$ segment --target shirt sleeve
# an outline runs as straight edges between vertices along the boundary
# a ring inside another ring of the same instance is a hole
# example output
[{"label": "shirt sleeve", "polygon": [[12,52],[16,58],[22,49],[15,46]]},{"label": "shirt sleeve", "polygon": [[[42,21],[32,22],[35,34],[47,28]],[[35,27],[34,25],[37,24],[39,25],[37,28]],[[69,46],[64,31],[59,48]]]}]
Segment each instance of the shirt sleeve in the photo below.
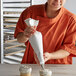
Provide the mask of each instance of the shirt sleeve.
[{"label": "shirt sleeve", "polygon": [[23,32],[24,32],[24,30],[27,26],[25,22],[24,21],[25,19],[30,18],[31,14],[30,10],[29,9],[28,7],[27,9],[22,12],[18,21],[16,25],[14,36],[16,38],[18,34],[18,33]]},{"label": "shirt sleeve", "polygon": [[75,57],[76,57],[76,21],[71,21],[73,22],[70,21],[69,27],[68,27],[65,38],[64,38],[62,46],[59,48],[67,51],[70,53],[70,56]]}]

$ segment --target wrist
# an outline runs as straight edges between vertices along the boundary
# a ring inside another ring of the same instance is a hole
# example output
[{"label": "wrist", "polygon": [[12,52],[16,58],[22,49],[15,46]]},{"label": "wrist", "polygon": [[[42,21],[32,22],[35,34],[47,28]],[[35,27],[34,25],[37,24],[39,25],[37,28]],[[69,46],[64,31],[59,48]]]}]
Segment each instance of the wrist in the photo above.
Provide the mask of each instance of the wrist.
[{"label": "wrist", "polygon": [[53,55],[54,54],[50,53],[50,59],[53,59]]}]

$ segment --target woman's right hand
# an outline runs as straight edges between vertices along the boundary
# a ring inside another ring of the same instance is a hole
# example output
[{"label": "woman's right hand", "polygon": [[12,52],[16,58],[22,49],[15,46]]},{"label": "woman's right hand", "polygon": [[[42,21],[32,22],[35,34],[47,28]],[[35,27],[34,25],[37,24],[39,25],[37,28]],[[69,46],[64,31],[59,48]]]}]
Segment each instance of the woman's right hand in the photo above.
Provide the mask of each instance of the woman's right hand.
[{"label": "woman's right hand", "polygon": [[36,26],[32,26],[31,28],[31,26],[27,26],[27,28],[23,31],[25,32],[20,32],[17,36],[17,41],[20,43],[25,43],[30,37],[31,36],[36,32]]},{"label": "woman's right hand", "polygon": [[29,37],[32,36],[36,31],[36,26],[29,26],[24,30],[24,34],[27,38],[31,38]]}]

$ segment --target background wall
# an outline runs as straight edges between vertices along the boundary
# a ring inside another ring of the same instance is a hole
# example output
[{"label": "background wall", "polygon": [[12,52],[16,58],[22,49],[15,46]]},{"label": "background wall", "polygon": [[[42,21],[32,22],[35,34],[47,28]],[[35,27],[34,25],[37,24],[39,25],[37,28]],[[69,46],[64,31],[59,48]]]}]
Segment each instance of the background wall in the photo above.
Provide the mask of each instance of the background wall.
[{"label": "background wall", "polygon": [[66,3],[64,7],[66,8],[73,13],[76,14],[76,0],[66,0]]},{"label": "background wall", "polygon": [[[76,14],[76,0],[66,0],[66,2],[64,6],[66,8],[73,13]],[[34,5],[35,4],[42,4],[46,2],[48,0],[32,0],[32,4]]]},{"label": "background wall", "polygon": [[32,3],[33,5],[36,4],[34,5],[38,4],[42,4],[46,2],[48,0],[32,0]]}]

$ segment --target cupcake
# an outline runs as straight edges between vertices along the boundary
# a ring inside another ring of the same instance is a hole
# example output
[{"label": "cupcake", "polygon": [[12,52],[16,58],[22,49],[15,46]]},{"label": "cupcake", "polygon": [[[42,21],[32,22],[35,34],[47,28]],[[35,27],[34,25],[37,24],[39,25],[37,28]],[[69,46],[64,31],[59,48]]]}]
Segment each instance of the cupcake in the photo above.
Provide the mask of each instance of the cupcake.
[{"label": "cupcake", "polygon": [[20,76],[31,76],[32,68],[30,67],[24,66],[26,65],[21,65],[19,69],[20,73]]},{"label": "cupcake", "polygon": [[41,76],[52,76],[52,71],[48,69],[43,69],[39,71],[40,75]]}]

